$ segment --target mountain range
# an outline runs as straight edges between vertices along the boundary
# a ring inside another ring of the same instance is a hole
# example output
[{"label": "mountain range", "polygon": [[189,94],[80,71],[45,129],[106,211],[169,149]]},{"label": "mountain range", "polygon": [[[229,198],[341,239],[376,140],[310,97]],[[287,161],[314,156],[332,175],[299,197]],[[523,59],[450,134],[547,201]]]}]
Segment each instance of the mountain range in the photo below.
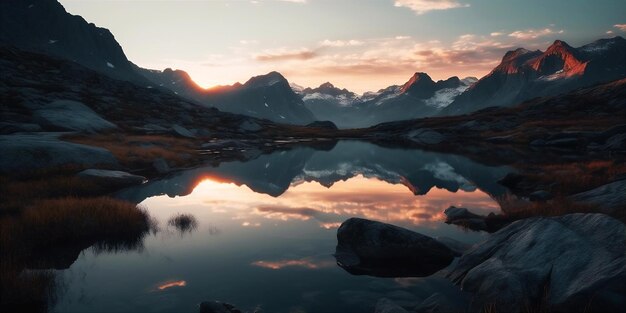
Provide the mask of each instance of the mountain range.
[{"label": "mountain range", "polygon": [[337,88],[330,81],[315,88],[296,87],[278,72],[272,72],[250,78],[247,82],[207,89],[199,87],[185,71],[172,69],[158,70],[144,69],[130,62],[111,32],[86,21],[82,17],[69,14],[57,0],[5,0],[0,3],[0,43],[23,50],[46,54],[72,61],[115,79],[126,80],[147,88],[154,88],[186,98],[198,104],[233,113],[270,120],[277,123],[306,125],[318,120],[331,121],[341,128],[354,128],[371,126],[379,123],[425,117],[465,114],[492,106],[510,106],[535,97],[556,95],[576,89],[626,77],[626,40],[621,37],[600,40],[575,48],[558,39],[544,51],[533,51],[521,48],[507,52],[498,66],[480,80],[470,77],[462,79],[455,76],[444,80],[434,81],[427,73],[417,72],[404,83],[359,95],[344,88]]}]

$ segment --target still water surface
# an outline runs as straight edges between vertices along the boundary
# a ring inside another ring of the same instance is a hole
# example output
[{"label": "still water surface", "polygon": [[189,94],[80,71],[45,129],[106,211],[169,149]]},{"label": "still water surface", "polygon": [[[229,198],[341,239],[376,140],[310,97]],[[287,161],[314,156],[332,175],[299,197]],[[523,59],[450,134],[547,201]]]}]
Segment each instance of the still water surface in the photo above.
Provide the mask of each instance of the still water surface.
[{"label": "still water surface", "polygon": [[[300,148],[268,154],[246,162],[229,162],[182,172],[168,178],[124,191],[118,196],[142,203],[157,223],[160,230],[144,238],[143,249],[119,252],[98,252],[86,249],[69,269],[61,271],[63,286],[55,312],[197,312],[197,303],[207,300],[218,300],[231,303],[244,310],[262,308],[264,312],[370,312],[378,298],[388,297],[402,304],[414,305],[434,292],[444,292],[451,289],[449,282],[437,275],[425,278],[380,278],[351,275],[337,266],[334,257],[337,226],[350,217],[361,217],[396,224],[432,237],[447,237],[471,244],[481,240],[484,234],[465,231],[443,222],[442,211],[451,205],[467,207],[480,214],[500,211],[496,198],[507,192],[495,182],[509,172],[508,168],[484,166],[463,157],[422,151],[384,148],[361,142],[343,141],[328,151]],[[198,223],[195,229],[181,230],[167,223],[177,213],[192,214]]]}]

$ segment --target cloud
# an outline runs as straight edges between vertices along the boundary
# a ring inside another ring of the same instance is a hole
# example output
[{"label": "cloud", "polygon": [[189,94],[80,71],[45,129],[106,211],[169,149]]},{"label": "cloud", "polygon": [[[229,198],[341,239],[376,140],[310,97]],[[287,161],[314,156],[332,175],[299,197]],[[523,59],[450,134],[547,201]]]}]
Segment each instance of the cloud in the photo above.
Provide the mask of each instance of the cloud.
[{"label": "cloud", "polygon": [[239,43],[243,45],[257,44],[259,42],[256,40],[240,40]]},{"label": "cloud", "polygon": [[551,35],[560,34],[564,33],[564,30],[554,30],[551,28],[545,28],[543,29],[536,29],[520,30],[512,32],[508,36],[524,40],[528,40]]},{"label": "cloud", "polygon": [[616,24],[613,26],[621,31],[626,32],[626,24]]},{"label": "cloud", "polygon": [[495,37],[504,35],[504,33],[500,32],[493,32],[489,34],[491,35],[489,36]]},{"label": "cloud", "polygon": [[412,38],[409,36],[404,36],[398,35],[400,36],[395,36],[395,39],[398,40],[404,40]]},{"label": "cloud", "polygon": [[263,62],[270,62],[290,60],[307,60],[312,59],[318,56],[316,52],[308,49],[304,49],[292,50],[282,49],[280,50],[270,51],[260,54],[254,56],[255,60]]},{"label": "cloud", "polygon": [[423,14],[430,11],[439,10],[445,10],[457,8],[469,7],[471,5],[466,4],[453,0],[395,0],[394,6],[399,7],[404,7],[408,8],[412,10],[417,14]]},{"label": "cloud", "polygon": [[345,40],[347,41],[339,40],[329,40],[327,39],[321,42],[320,41],[320,45],[330,47],[336,47],[355,46],[359,46],[364,44],[364,42],[363,41],[355,40]]},{"label": "cloud", "polygon": [[307,2],[307,0],[277,0],[280,1],[285,2],[296,3],[303,4]]}]

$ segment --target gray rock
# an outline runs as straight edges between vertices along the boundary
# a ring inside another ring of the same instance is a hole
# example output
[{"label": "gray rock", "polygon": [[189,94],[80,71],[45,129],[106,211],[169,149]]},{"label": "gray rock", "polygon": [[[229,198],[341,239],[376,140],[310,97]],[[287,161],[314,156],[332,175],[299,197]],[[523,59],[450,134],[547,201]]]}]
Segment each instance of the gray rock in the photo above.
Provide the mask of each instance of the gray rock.
[{"label": "gray rock", "polygon": [[157,158],[153,161],[152,165],[155,170],[160,174],[165,174],[170,172],[171,170],[166,160],[162,158]]},{"label": "gray rock", "polygon": [[570,197],[573,201],[588,203],[597,205],[600,210],[605,213],[612,213],[619,209],[623,208],[626,203],[626,179],[622,179],[587,191],[576,194]]},{"label": "gray rock", "polygon": [[488,229],[485,216],[479,215],[472,213],[466,208],[459,208],[452,206],[447,209],[444,212],[446,219],[445,223],[457,225],[465,227],[474,230],[486,230]]},{"label": "gray rock", "polygon": [[245,121],[241,123],[239,127],[240,129],[241,130],[249,132],[256,132],[262,129],[262,126],[261,126],[257,123],[253,121],[247,120],[245,120]]},{"label": "gray rock", "polygon": [[367,275],[385,277],[421,277],[430,275],[440,270],[450,264],[454,258],[454,254],[448,247],[432,238],[403,228],[388,224],[359,218],[351,218],[341,224],[337,232],[338,243],[335,255],[339,266],[351,273],[357,275]]},{"label": "gray rock", "polygon": [[562,138],[560,139],[550,140],[545,143],[545,145],[549,146],[562,147],[574,147],[578,145],[580,141],[576,138]]},{"label": "gray rock", "polygon": [[147,131],[160,132],[166,132],[168,129],[160,125],[150,123],[143,126],[143,129]]},{"label": "gray rock", "polygon": [[6,172],[11,171],[22,171],[53,167],[72,164],[84,166],[91,166],[100,165],[113,166],[117,165],[117,161],[110,151],[102,148],[67,142],[59,140],[57,136],[46,133],[41,133],[37,134],[22,134],[4,135],[0,136],[0,171]]},{"label": "gray rock", "polygon": [[127,172],[111,170],[95,169],[87,169],[76,174],[81,177],[95,180],[113,187],[121,188],[141,184],[147,181],[145,177],[128,173]]},{"label": "gray rock", "polygon": [[606,143],[602,146],[602,150],[622,151],[626,150],[626,134],[617,134],[607,139]]},{"label": "gray rock", "polygon": [[483,216],[472,213],[466,208],[458,208],[454,206],[451,206],[445,210],[444,213],[446,216],[446,220],[448,221],[459,220],[457,219],[479,218]]},{"label": "gray rock", "polygon": [[243,312],[236,308],[232,305],[227,303],[216,301],[206,301],[199,304],[199,313],[241,313]]},{"label": "gray rock", "polygon": [[445,136],[438,132],[434,130],[430,129],[418,129],[410,132],[407,136],[412,141],[422,144],[430,145],[435,144],[439,144],[445,140]]},{"label": "gray rock", "polygon": [[529,199],[533,201],[546,201],[553,198],[551,197],[553,197],[551,193],[547,191],[543,190],[538,190],[529,194]]},{"label": "gray rock", "polygon": [[546,145],[546,141],[543,139],[536,139],[530,142],[531,147],[532,146],[544,146]]},{"label": "gray rock", "polygon": [[79,102],[68,100],[58,100],[50,103],[41,108],[34,111],[33,118],[38,124],[49,127],[66,130],[92,132],[97,132],[103,130],[116,128],[116,125],[104,119],[95,112],[85,105]]},{"label": "gray rock", "polygon": [[196,138],[196,136],[190,131],[182,126],[175,124],[172,127],[172,133],[179,136],[187,138]]},{"label": "gray rock", "polygon": [[391,300],[386,298],[382,298],[377,301],[375,308],[375,313],[407,313],[409,312]]},{"label": "gray rock", "polygon": [[498,312],[519,312],[528,308],[528,301],[532,306],[543,299],[555,311],[583,311],[589,309],[601,311],[621,311],[626,304],[626,253],[626,226],[617,220],[603,214],[571,214],[566,216],[547,218],[540,217],[521,220],[513,223],[490,236],[487,240],[462,256],[458,263],[447,277],[460,284],[463,290],[474,294],[473,301],[473,310],[481,310],[488,305]]}]

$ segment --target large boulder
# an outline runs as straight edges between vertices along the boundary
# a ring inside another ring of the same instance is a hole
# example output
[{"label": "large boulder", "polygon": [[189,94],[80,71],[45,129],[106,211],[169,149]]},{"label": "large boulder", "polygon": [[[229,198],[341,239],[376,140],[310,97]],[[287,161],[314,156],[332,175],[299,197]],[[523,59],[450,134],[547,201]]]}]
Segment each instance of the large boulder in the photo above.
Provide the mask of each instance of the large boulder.
[{"label": "large boulder", "polygon": [[575,201],[595,205],[605,213],[612,213],[626,206],[626,179],[622,179],[590,190],[573,195],[571,199]]},{"label": "large boulder", "polygon": [[145,177],[128,173],[123,171],[108,170],[98,169],[89,169],[79,172],[77,175],[84,178],[96,181],[111,187],[112,188],[121,188],[141,184],[147,181]]},{"label": "large boulder", "polygon": [[571,214],[563,216],[547,218],[541,217],[526,219],[515,222],[493,234],[484,242],[463,255],[448,277],[460,284],[463,290],[474,294],[473,301],[473,310],[481,310],[489,306],[498,312],[517,312],[536,309],[539,304],[547,305],[555,311],[581,311],[590,312],[621,311],[626,305],[626,226],[619,221],[603,214]]},{"label": "large boulder", "polygon": [[385,277],[421,277],[431,275],[449,265],[454,257],[454,253],[445,245],[432,238],[394,225],[358,218],[351,218],[341,224],[337,232],[338,243],[335,255],[339,266],[351,273],[357,275],[367,275]]},{"label": "large boulder", "polygon": [[64,130],[91,132],[96,132],[104,130],[116,128],[116,125],[102,118],[98,114],[82,103],[70,100],[58,100],[50,103],[41,108],[35,110],[33,114],[34,120],[39,124],[45,127]]},{"label": "large boulder", "polygon": [[26,171],[72,164],[74,165],[89,166],[102,165],[113,166],[117,165],[116,159],[107,149],[62,141],[58,139],[57,135],[44,133],[35,135],[17,134],[0,136],[0,172],[17,171]]}]

